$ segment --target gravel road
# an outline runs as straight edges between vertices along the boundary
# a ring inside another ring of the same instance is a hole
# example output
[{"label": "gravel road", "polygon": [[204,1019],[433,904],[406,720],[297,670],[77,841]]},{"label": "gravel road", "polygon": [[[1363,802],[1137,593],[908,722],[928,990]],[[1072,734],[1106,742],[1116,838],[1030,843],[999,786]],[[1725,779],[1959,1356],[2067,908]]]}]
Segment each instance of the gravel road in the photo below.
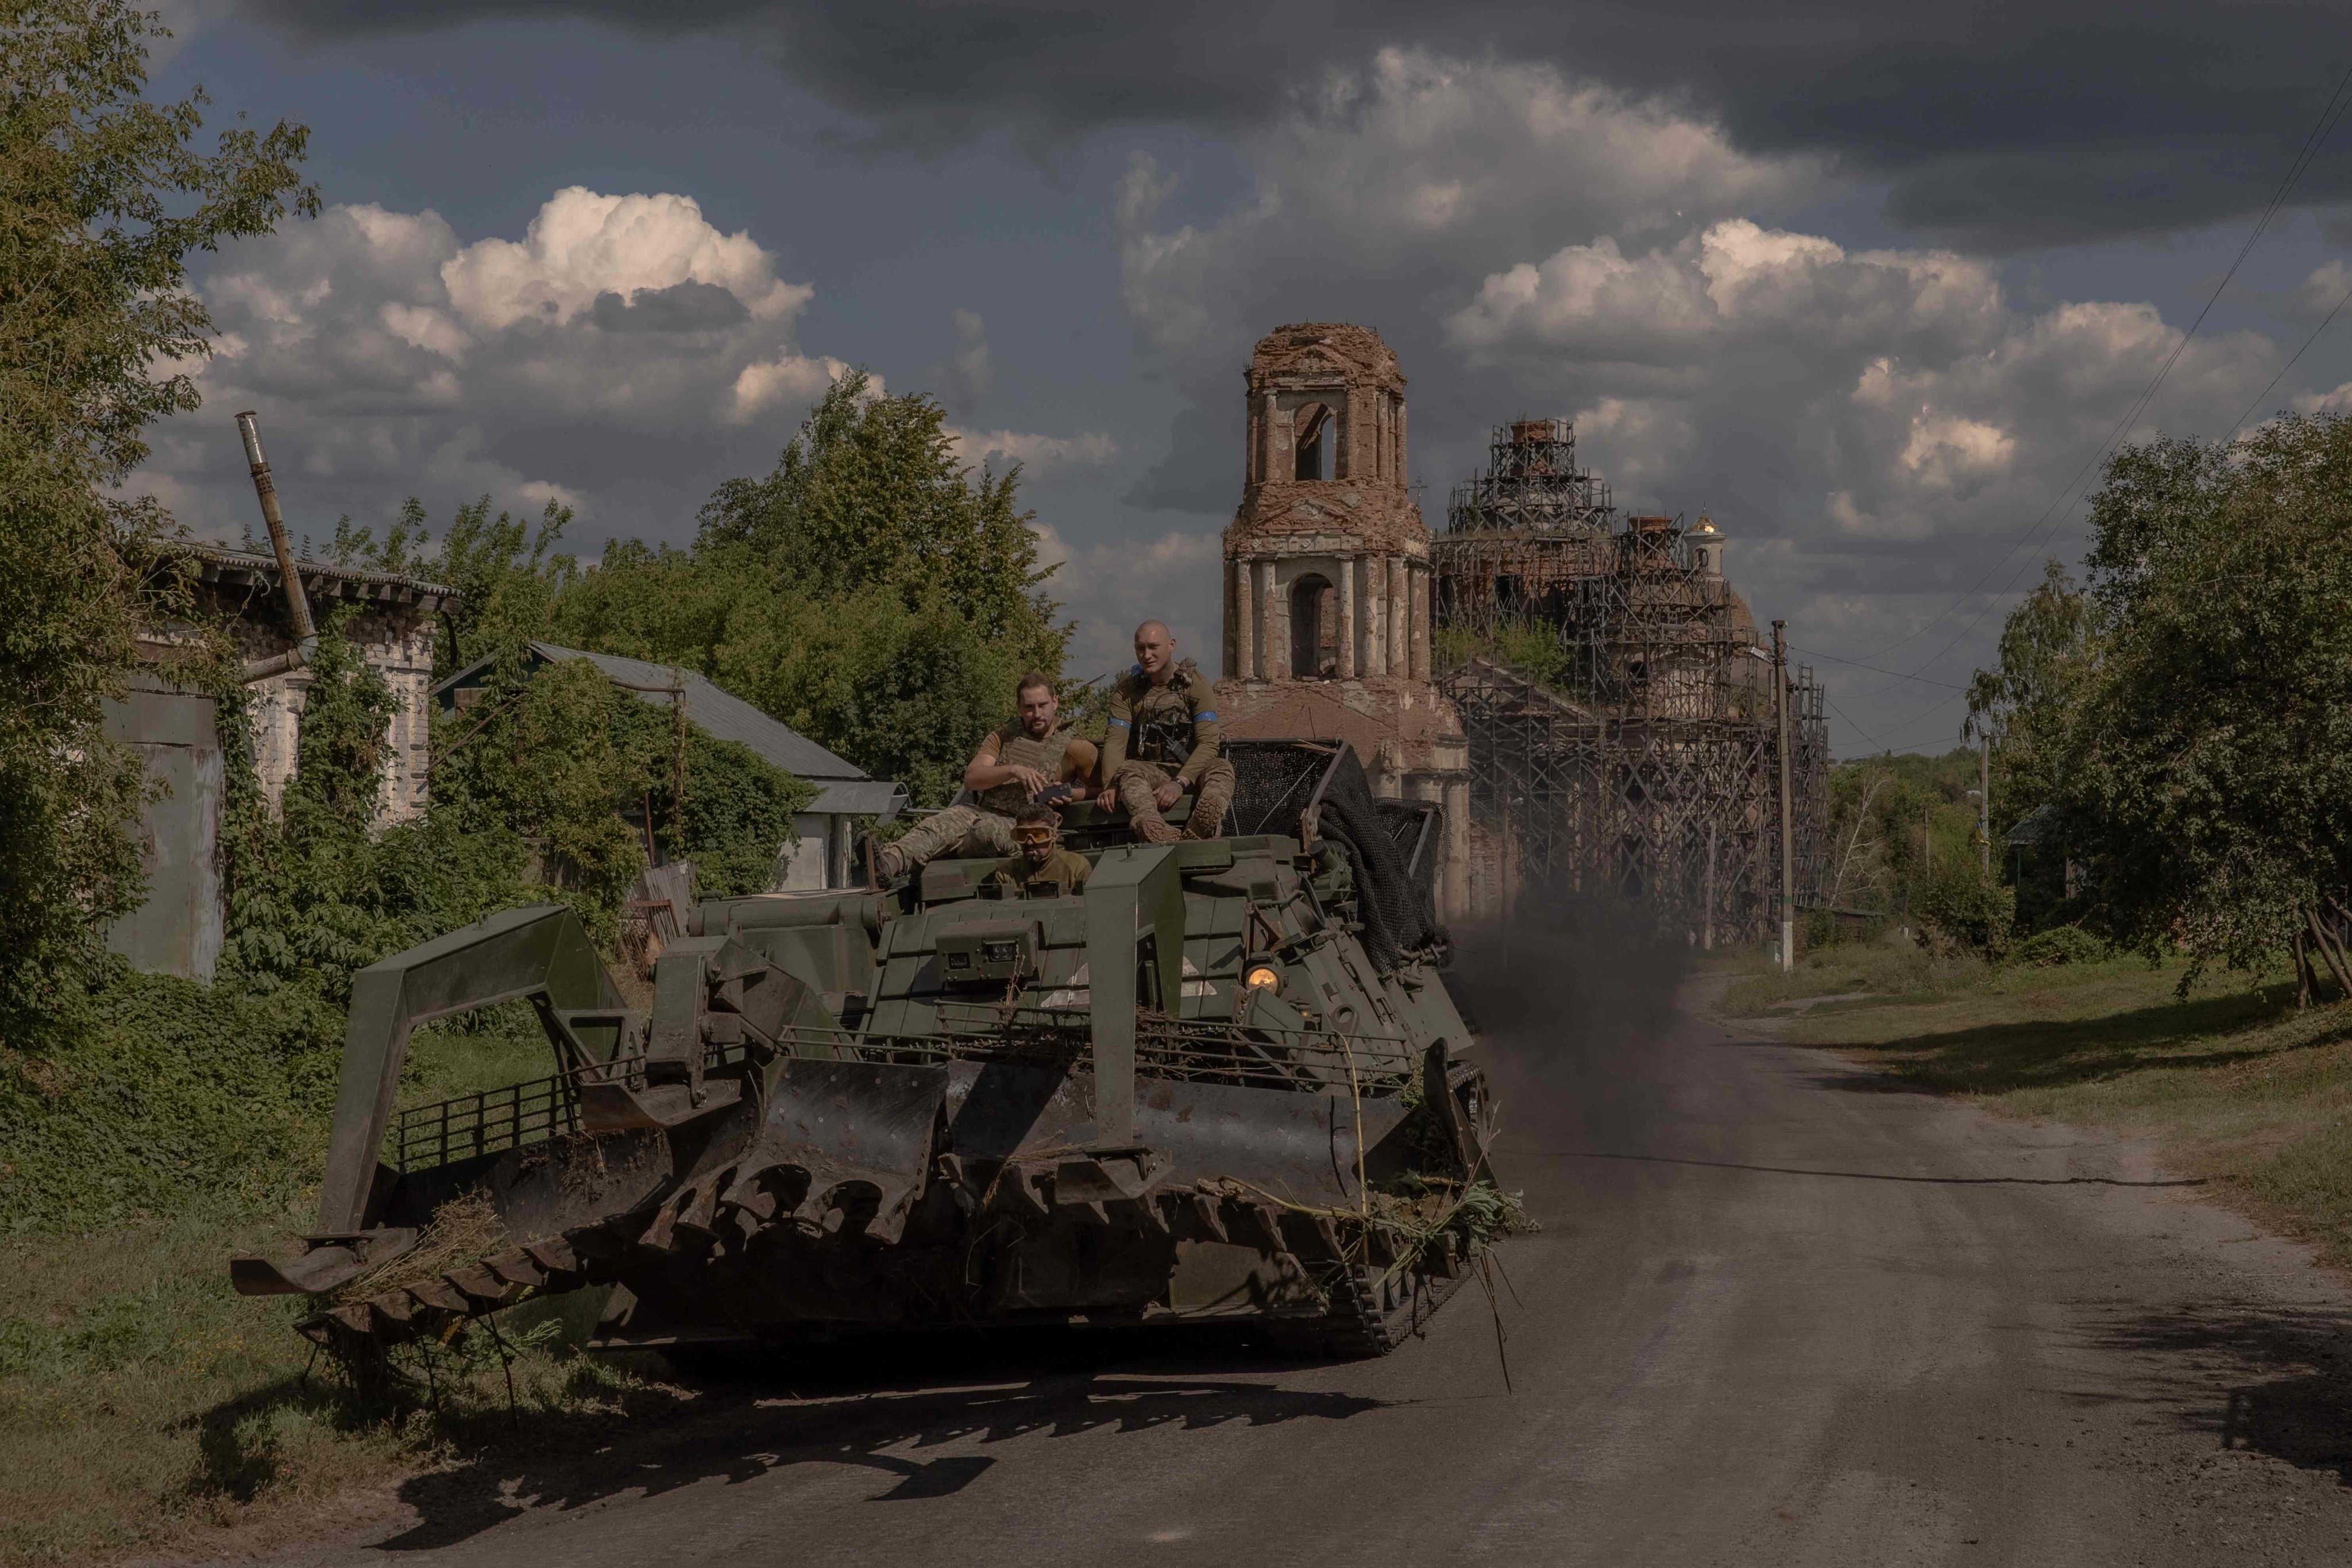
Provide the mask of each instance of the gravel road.
[{"label": "gravel road", "polygon": [[1566,1047],[1538,1016],[1507,1020],[1517,1045],[1495,1061],[1510,1134],[1497,1158],[1544,1227],[1503,1247],[1497,1307],[1467,1288],[1421,1338],[1381,1362],[1301,1366],[1234,1350],[1111,1342],[994,1352],[988,1362],[899,1352],[816,1368],[796,1390],[718,1391],[661,1427],[551,1439],[542,1463],[501,1458],[409,1482],[396,1513],[276,1557],[288,1565],[416,1561],[517,1568],[617,1568],[659,1563],[1038,1565],[1207,1562],[1744,1565],[2352,1563],[2352,1301],[2341,1283],[2157,1170],[2138,1149],[2063,1128],[2032,1128],[1886,1086],[1826,1055],[1756,1039],[1688,1007]]}]

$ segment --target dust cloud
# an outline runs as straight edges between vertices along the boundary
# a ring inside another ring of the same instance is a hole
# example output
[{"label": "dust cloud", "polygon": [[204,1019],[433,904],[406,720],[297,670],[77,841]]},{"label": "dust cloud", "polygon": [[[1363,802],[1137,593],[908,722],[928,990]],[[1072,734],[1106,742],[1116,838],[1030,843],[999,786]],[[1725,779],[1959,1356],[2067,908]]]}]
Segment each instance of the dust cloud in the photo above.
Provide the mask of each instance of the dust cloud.
[{"label": "dust cloud", "polygon": [[1694,956],[1679,934],[1661,935],[1648,921],[1616,903],[1563,892],[1526,889],[1520,895],[1517,916],[1507,921],[1454,930],[1455,952],[1445,983],[1483,1042],[1507,1146],[1517,1150],[1634,1152],[1664,1130],[1674,1116],[1662,1051],[1675,1027],[1677,989],[1692,968]]}]

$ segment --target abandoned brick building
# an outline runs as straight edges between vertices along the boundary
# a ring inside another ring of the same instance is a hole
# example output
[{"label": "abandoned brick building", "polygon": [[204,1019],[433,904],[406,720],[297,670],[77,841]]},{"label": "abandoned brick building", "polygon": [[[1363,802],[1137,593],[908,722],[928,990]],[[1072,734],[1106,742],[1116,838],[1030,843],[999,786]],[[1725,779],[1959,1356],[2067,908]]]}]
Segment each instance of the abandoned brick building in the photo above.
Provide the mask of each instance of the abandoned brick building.
[{"label": "abandoned brick building", "polygon": [[1429,532],[1409,489],[1405,381],[1395,356],[1374,331],[1340,322],[1284,325],[1258,342],[1246,373],[1246,448],[1242,500],[1224,535],[1224,674],[1218,699],[1227,733],[1245,737],[1300,736],[1348,741],[1364,762],[1380,795],[1439,802],[1449,825],[1436,879],[1441,919],[1464,910],[1467,896],[1467,758],[1458,716],[1433,682]]}]

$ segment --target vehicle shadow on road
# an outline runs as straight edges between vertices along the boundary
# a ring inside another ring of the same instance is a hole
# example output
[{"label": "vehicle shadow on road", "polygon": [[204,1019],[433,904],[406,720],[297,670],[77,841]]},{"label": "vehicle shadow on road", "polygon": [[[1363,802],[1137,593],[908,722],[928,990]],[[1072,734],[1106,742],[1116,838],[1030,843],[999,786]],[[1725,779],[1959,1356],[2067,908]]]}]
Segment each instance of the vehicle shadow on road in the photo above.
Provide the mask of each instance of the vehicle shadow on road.
[{"label": "vehicle shadow on road", "polygon": [[[2225,1449],[2260,1452],[2304,1468],[2329,1472],[2343,1485],[2352,1486],[2352,1312],[2338,1310],[2265,1310],[2230,1307],[2152,1313],[2128,1318],[2095,1333],[2102,1345],[2174,1363],[2183,1360],[2225,1386],[2225,1398],[2192,1403],[2176,1417],[2189,1429],[2208,1435]],[[2177,1368],[2168,1367],[2162,1386],[2179,1387]]]},{"label": "vehicle shadow on road", "polygon": [[650,1430],[614,1412],[525,1417],[515,1436],[454,1468],[408,1480],[400,1494],[418,1517],[409,1528],[378,1544],[381,1551],[425,1551],[458,1543],[527,1510],[573,1510],[625,1493],[649,1497],[713,1480],[738,1484],[799,1465],[850,1465],[876,1472],[875,1502],[950,1497],[996,1465],[996,1457],[962,1452],[921,1458],[923,1449],[1046,1437],[1350,1418],[1389,1403],[1346,1393],[1291,1390],[1224,1373],[1277,1369],[1286,1363],[1241,1352],[1119,1352],[1108,1347],[1011,1348],[982,1352],[901,1343],[885,1349],[828,1353],[824,1361],[768,1363],[730,1377],[699,1379],[692,1405]]}]

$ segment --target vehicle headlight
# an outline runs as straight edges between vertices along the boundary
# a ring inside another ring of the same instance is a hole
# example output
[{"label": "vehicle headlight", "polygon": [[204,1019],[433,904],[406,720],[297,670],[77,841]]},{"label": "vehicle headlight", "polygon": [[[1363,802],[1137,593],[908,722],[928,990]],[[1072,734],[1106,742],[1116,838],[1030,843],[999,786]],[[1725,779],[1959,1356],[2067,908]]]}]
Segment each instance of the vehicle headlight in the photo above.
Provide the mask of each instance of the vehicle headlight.
[{"label": "vehicle headlight", "polygon": [[1275,968],[1267,965],[1257,965],[1249,969],[1245,975],[1245,983],[1249,987],[1265,989],[1278,994],[1281,982],[1280,973]]}]

